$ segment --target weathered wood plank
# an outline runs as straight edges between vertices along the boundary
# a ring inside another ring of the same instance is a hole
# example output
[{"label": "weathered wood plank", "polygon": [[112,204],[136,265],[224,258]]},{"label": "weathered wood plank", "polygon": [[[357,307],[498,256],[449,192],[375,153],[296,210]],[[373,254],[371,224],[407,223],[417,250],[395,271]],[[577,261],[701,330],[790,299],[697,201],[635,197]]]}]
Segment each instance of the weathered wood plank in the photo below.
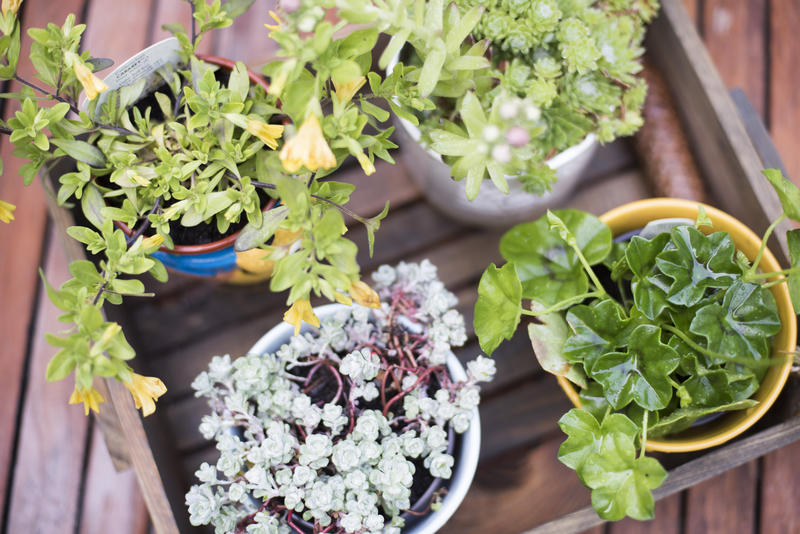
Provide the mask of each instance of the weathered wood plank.
[{"label": "weathered wood plank", "polygon": [[[148,45],[150,14],[154,7],[154,0],[139,0],[135,2],[119,2],[112,0],[92,0],[89,4],[86,23],[87,29],[82,44],[83,49],[89,50],[95,57],[111,58],[117,66]],[[109,18],[109,13],[113,13],[113,20]],[[125,26],[122,30],[120,22]]]},{"label": "weathered wood plank", "polygon": [[[716,449],[671,470],[667,479],[662,486],[654,491],[654,497],[658,500],[669,496],[747,463],[759,457],[800,440],[800,416],[796,416],[784,422],[720,448]],[[525,532],[524,534],[568,534],[590,528],[603,522],[589,506]]]},{"label": "weathered wood plank", "polygon": [[800,511],[795,504],[796,497],[800,492],[800,477],[798,477],[797,460],[800,450],[800,441],[779,449],[765,456],[763,460],[762,469],[760,504],[761,505],[759,530],[760,534],[779,534],[796,531],[800,522]]},{"label": "weathered wood plank", "polygon": [[[57,318],[61,313],[49,301],[44,291],[40,291],[38,301],[39,310],[35,325],[29,374],[23,405],[18,447],[10,496],[10,509],[5,527],[8,532],[21,532],[30,530],[33,524],[39,532],[73,534],[79,507],[78,497],[82,479],[84,451],[87,445],[88,419],[84,415],[82,406],[71,406],[67,404],[74,385],[68,380],[52,383],[45,382],[45,369],[54,349],[45,342],[44,334],[64,328]],[[68,279],[67,260],[62,248],[58,244],[49,247],[43,268],[50,282],[58,285]]]},{"label": "weathered wood plank", "polygon": [[584,488],[572,471],[555,459],[562,438],[550,439],[532,450],[523,452],[516,456],[510,455],[492,462],[484,462],[480,465],[474,482],[464,501],[452,518],[440,532],[445,534],[458,533],[490,533],[495,534],[516,533],[585,505],[589,502],[589,490]]},{"label": "weathered wood plank", "polygon": [[149,523],[146,508],[138,485],[135,472],[131,470],[123,473],[117,473],[109,455],[102,435],[96,427],[91,438],[89,461],[87,467],[80,534],[112,533],[117,534],[147,534]]},{"label": "weathered wood plank", "polygon": [[[46,223],[46,211],[43,190],[36,184],[25,188],[18,170],[24,162],[12,155],[13,146],[4,135],[0,142],[0,156],[5,164],[0,186],[0,199],[16,205],[16,220],[9,224],[0,223],[0,250],[4,259],[0,264],[0,294],[3,302],[0,308],[0,337],[3,341],[3,349],[0,353],[0,363],[4,372],[0,375],[0,403],[4,408],[0,413],[0,503],[5,503],[10,489],[6,487],[10,467],[14,461],[12,457],[15,437],[19,429],[15,428],[23,382],[29,331],[33,323],[36,304],[35,294],[39,283],[37,269],[41,262]],[[26,27],[41,27],[52,21],[62,21],[70,11],[80,13],[84,0],[65,0],[34,5],[30,2],[23,4]],[[34,71],[26,57],[30,46],[30,38],[23,32],[22,47],[23,57],[20,61],[19,76],[30,79]],[[6,116],[12,115],[19,106],[8,104],[6,108]],[[10,84],[10,90],[19,89],[15,84]]]},{"label": "weathered wood plank", "polygon": [[216,36],[215,53],[220,56],[238,61],[242,61],[252,68],[261,66],[273,59],[278,48],[277,43],[269,37],[269,30],[264,27],[264,23],[271,21],[267,14],[269,10],[276,10],[276,0],[256,0],[247,12],[236,20],[233,26],[219,31]]},{"label": "weathered wood plank", "polygon": [[666,534],[683,534],[682,525],[681,494],[679,493],[660,500],[655,503],[655,516],[653,520],[644,522],[627,518],[618,522],[607,524],[607,528],[608,534],[647,534],[651,533]]},{"label": "weathered wood plank", "polygon": [[766,106],[766,68],[765,31],[767,7],[767,0],[752,0],[745,2],[734,0],[705,0],[703,7],[703,41],[726,86],[742,88],[757,111],[763,116]]},{"label": "weathered wood plank", "polygon": [[758,470],[757,461],[752,461],[744,465],[727,471],[711,479],[695,485],[688,490],[687,507],[685,511],[685,534],[750,534],[754,532],[757,500],[757,484]]},{"label": "weathered wood plank", "polygon": [[768,124],[774,140],[784,159],[789,175],[796,183],[800,183],[800,152],[797,148],[797,126],[800,122],[800,93],[797,89],[800,78],[800,72],[797,68],[797,59],[800,54],[800,41],[795,37],[800,23],[800,9],[795,1],[772,1],[770,5],[769,31],[770,41],[769,47],[770,64],[769,111]]}]

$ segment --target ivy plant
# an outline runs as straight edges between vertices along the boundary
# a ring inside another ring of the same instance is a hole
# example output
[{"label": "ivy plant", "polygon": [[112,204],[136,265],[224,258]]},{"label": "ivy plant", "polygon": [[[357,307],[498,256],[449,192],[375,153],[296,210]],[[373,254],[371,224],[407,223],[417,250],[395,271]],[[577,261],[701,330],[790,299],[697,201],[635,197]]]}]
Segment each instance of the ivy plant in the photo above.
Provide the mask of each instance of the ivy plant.
[{"label": "ivy plant", "polygon": [[736,249],[730,234],[716,230],[701,205],[695,224],[681,223],[653,234],[628,236],[624,241],[614,243],[610,229],[594,215],[575,210],[550,211],[538,220],[513,227],[500,240],[500,250],[507,263],[500,268],[490,264],[480,281],[474,319],[475,330],[482,348],[490,355],[500,343],[513,335],[523,316],[532,317],[528,329],[536,355],[545,370],[566,377],[580,388],[581,409],[571,409],[558,423],[568,437],[559,450],[559,457],[592,491],[592,505],[602,518],[614,521],[627,516],[643,520],[653,517],[653,491],[667,476],[659,461],[645,456],[646,439],[677,433],[711,415],[751,407],[758,403],[752,399],[768,367],[785,359],[771,358],[772,340],[782,327],[770,286],[787,283],[795,310],[800,306],[800,230],[790,230],[787,235],[792,264],[786,271],[764,273],[759,269],[768,238],[780,222],[788,218],[800,222],[800,190],[775,169],[763,171],[778,194],[784,211],[765,231],[760,249],[752,262]]}]

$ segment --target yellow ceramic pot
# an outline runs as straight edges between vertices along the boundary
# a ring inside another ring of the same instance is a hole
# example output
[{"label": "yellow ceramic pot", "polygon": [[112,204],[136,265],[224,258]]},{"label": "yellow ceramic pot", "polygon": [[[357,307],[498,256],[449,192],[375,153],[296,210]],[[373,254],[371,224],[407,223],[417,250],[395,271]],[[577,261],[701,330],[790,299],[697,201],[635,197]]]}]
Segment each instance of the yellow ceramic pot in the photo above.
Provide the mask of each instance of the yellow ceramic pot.
[{"label": "yellow ceramic pot", "polygon": [[[667,436],[647,441],[647,450],[669,452],[686,452],[700,450],[721,444],[744,432],[763,416],[777,398],[789,375],[796,346],[797,330],[797,320],[786,283],[770,287],[776,301],[782,327],[773,340],[773,357],[784,359],[784,363],[769,367],[758,391],[751,397],[760,403],[749,409],[726,413],[711,422],[688,429],[673,436]],[[654,198],[625,204],[602,215],[600,219],[608,225],[615,236],[640,229],[653,220],[665,218],[688,218],[693,220],[697,217],[699,203],[680,199]],[[760,248],[761,239],[745,225],[726,213],[707,205],[703,205],[713,224],[713,229],[701,227],[701,231],[725,231],[729,233],[738,249],[752,261]],[[776,272],[782,269],[771,251],[766,250],[759,266],[765,272]],[[565,378],[558,376],[559,384],[575,406],[580,408],[580,401],[575,386]]]}]

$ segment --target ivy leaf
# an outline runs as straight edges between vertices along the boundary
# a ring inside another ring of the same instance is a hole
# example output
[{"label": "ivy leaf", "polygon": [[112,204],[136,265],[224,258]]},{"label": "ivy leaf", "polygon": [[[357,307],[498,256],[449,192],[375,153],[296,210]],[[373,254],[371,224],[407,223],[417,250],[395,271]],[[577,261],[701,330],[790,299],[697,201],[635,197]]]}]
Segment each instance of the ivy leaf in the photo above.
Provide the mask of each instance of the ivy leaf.
[{"label": "ivy leaf", "polygon": [[727,233],[717,232],[707,236],[692,226],[681,225],[672,228],[670,232],[672,244],[677,248],[663,251],[655,260],[659,270],[673,281],[667,296],[669,302],[677,305],[692,306],[701,301],[707,288],[724,288],[730,286],[736,274],[742,273],[734,260],[735,246],[732,239]]},{"label": "ivy leaf", "polygon": [[586,410],[573,408],[558,420],[559,427],[568,437],[559,449],[558,458],[562,463],[575,470],[582,479],[582,472],[587,463],[594,461],[595,457],[601,446],[604,437],[613,433],[618,433],[633,440],[639,433],[638,427],[623,414],[611,414],[603,419],[602,426],[596,417]]},{"label": "ivy leaf", "polygon": [[656,269],[656,257],[663,251],[670,239],[670,235],[666,233],[661,233],[649,240],[638,236],[632,237],[625,251],[625,257],[628,265],[634,276],[631,286],[635,305],[648,319],[655,320],[669,305],[667,298],[667,292],[669,288],[669,280]]},{"label": "ivy leaf", "polygon": [[700,418],[714,413],[752,408],[759,402],[751,399],[745,399],[734,402],[713,406],[692,406],[680,408],[673,411],[648,429],[648,436],[655,438],[669,434],[673,434],[689,427],[692,423]]},{"label": "ivy leaf", "polygon": [[621,308],[611,299],[594,301],[591,305],[580,305],[572,307],[567,313],[566,320],[573,332],[563,345],[563,351],[566,361],[574,363],[583,363],[585,370],[591,373],[594,364],[600,356],[627,345],[629,336],[636,324],[623,316]]},{"label": "ivy leaf", "polygon": [[712,227],[713,223],[702,204],[698,204],[698,212],[695,223],[695,227],[699,228],[699,227],[703,226]]},{"label": "ivy leaf", "polygon": [[606,397],[617,411],[633,401],[641,407],[652,411],[665,408],[672,397],[672,386],[667,377],[680,364],[680,358],[674,349],[660,341],[661,328],[651,325],[639,325],[631,332],[627,345],[627,352],[615,352],[604,354],[597,359],[590,371],[591,377],[602,384]]},{"label": "ivy leaf", "polygon": [[[791,262],[791,268],[800,268],[800,229],[794,229],[787,232],[786,234]],[[800,273],[792,273],[787,276],[787,283],[793,306],[795,310],[800,310]]]},{"label": "ivy leaf", "polygon": [[[506,260],[515,264],[521,282],[523,298],[534,299],[548,307],[571,297],[583,294],[588,290],[588,280],[576,253],[571,247],[551,231],[547,217],[543,216],[533,222],[520,224],[512,228],[500,239],[500,252]],[[576,245],[591,266],[599,263],[611,252],[611,230],[596,217],[576,210],[558,210],[553,212],[575,238]]]},{"label": "ivy leaf", "polygon": [[602,387],[600,384],[594,381],[589,381],[587,387],[579,391],[579,397],[582,409],[587,411],[593,415],[599,420],[601,420],[610,406],[604,395]]},{"label": "ivy leaf", "polygon": [[[538,316],[539,323],[532,322],[528,326],[528,333],[536,357],[543,369],[555,375],[562,376],[583,388],[587,387],[586,376],[581,365],[571,364],[565,357],[563,351],[564,343],[570,333],[568,325],[561,313],[551,313]],[[534,302],[533,309],[540,306]]]},{"label": "ivy leaf", "polygon": [[504,339],[511,339],[520,321],[521,311],[521,293],[522,289],[513,264],[509,263],[498,269],[493,262],[487,267],[480,280],[478,288],[478,298],[475,305],[474,322],[474,328],[482,350],[490,355]]},{"label": "ivy leaf", "polygon": [[777,169],[765,169],[762,172],[777,193],[785,215],[792,220],[800,222],[800,191],[795,184],[782,175],[781,171]]},{"label": "ivy leaf", "polygon": [[656,459],[648,457],[637,457],[633,439],[623,433],[613,433],[604,440],[594,461],[586,466],[584,477],[585,481],[592,489],[592,505],[600,517],[607,520],[618,520],[628,516],[638,520],[652,519],[654,512],[654,501],[651,490],[660,486],[666,478],[667,472]]},{"label": "ivy leaf", "polygon": [[691,332],[706,339],[706,347],[711,351],[730,356],[749,357],[756,361],[766,358],[769,353],[769,341],[780,329],[780,322],[774,298],[770,292],[759,285],[738,280],[726,291],[722,304],[714,303],[702,307],[697,313],[690,326]]}]

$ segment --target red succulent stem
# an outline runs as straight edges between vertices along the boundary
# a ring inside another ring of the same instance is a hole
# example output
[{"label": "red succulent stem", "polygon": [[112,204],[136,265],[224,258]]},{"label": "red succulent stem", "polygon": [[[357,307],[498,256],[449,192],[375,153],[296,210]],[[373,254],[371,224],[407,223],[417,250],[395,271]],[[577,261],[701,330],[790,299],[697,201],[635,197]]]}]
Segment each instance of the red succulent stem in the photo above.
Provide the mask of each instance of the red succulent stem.
[{"label": "red succulent stem", "polygon": [[438,370],[444,368],[441,366],[437,366],[435,367],[429,368],[423,372],[412,386],[403,390],[392,398],[389,402],[385,404],[383,411],[383,415],[386,416],[390,407],[408,393],[413,390],[425,379],[432,373]]}]

